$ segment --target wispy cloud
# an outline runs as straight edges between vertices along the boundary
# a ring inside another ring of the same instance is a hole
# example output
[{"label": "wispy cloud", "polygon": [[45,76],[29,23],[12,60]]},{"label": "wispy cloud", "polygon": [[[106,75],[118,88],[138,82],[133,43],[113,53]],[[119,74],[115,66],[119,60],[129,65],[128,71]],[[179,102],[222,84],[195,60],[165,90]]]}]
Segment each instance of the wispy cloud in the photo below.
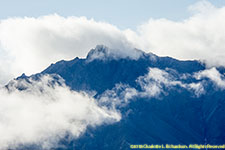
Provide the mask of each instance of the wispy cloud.
[{"label": "wispy cloud", "polygon": [[225,76],[218,71],[214,66],[213,68],[204,70],[205,71],[201,71],[195,74],[195,76],[197,79],[201,79],[208,78],[213,81],[216,85],[217,86],[220,88],[225,89]]},{"label": "wispy cloud", "polygon": [[127,106],[131,100],[135,100],[137,98],[151,99],[154,98],[159,99],[162,97],[166,96],[171,89],[173,89],[177,90],[177,88],[186,90],[190,92],[193,97],[198,97],[204,94],[205,94],[205,92],[204,85],[202,81],[187,83],[184,81],[189,78],[182,79],[184,78],[181,76],[189,76],[190,79],[191,78],[195,78],[195,73],[194,75],[190,74],[182,74],[184,75],[179,74],[180,77],[178,78],[173,75],[168,71],[172,70],[168,68],[166,70],[162,70],[157,68],[149,68],[149,72],[143,76],[138,77],[136,80],[137,86],[141,87],[140,88],[140,89],[132,87],[128,85],[122,84],[117,84],[114,88],[110,90],[106,90],[103,94],[99,96],[99,102],[102,104],[111,108],[117,109],[118,108]]}]

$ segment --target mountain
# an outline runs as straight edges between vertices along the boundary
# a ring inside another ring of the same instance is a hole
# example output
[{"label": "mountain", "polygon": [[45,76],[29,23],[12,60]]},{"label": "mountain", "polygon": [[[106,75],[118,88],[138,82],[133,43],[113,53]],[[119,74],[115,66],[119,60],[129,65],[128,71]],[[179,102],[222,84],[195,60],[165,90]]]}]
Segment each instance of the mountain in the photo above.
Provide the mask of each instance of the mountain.
[{"label": "mountain", "polygon": [[[70,61],[63,61],[65,60],[60,61],[55,64],[53,64],[43,71],[41,74],[57,74],[61,76],[65,80],[67,85],[71,87],[74,90],[93,90],[100,94],[107,89],[112,89],[116,83],[123,83],[127,84],[134,85],[136,78],[143,75],[148,72],[148,67],[156,67],[160,69],[170,68],[175,70],[181,73],[192,73],[206,68],[197,61],[179,61],[175,59],[168,57],[159,57],[153,54],[147,54],[143,52],[141,56],[138,60],[126,58],[115,59],[110,57],[110,52],[107,52],[107,48],[103,46],[97,46],[97,48],[91,50],[88,54],[86,59],[82,59],[76,58]],[[96,57],[97,54],[105,57],[97,59],[92,60],[93,56]],[[106,57],[105,59],[102,58]]]},{"label": "mountain", "polygon": [[[224,144],[225,138],[225,88],[217,82],[224,82],[224,68],[207,68],[204,64],[199,61],[182,61],[168,57],[160,57],[151,53],[146,53],[139,50],[134,51],[139,54],[139,58],[131,58],[127,56],[120,57],[112,52],[110,49],[104,46],[98,46],[89,52],[86,58],[82,59],[78,58],[68,61],[63,60],[51,65],[42,72],[29,77],[23,74],[23,75],[14,80],[27,80],[31,78],[38,80],[41,75],[50,74],[58,75],[64,79],[67,86],[69,86],[72,90],[77,91],[95,92],[94,98],[101,103],[102,97],[113,98],[117,100],[119,104],[115,106],[121,113],[122,119],[118,122],[111,124],[104,124],[98,127],[89,127],[86,132],[77,139],[71,140],[67,138],[61,140],[60,144],[64,145],[64,147],[59,147],[54,149],[112,149],[130,149],[130,144],[187,144]],[[210,71],[220,75],[217,79],[210,78]],[[130,94],[129,90],[135,91],[135,94],[127,99],[125,94]],[[6,86],[9,90],[11,82]],[[17,87],[23,91],[24,87]],[[56,83],[59,78],[55,77]],[[124,101],[128,99],[129,103]]]}]

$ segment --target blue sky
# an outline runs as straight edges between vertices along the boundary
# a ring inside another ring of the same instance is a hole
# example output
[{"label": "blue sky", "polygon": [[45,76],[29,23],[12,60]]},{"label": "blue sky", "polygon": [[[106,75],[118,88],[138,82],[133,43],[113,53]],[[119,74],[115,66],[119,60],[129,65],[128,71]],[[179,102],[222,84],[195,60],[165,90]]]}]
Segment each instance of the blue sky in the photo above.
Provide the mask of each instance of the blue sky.
[{"label": "blue sky", "polygon": [[[85,16],[88,18],[93,18],[98,21],[104,21],[115,25],[121,29],[130,28],[135,29],[136,26],[146,21],[150,18],[166,18],[172,20],[181,20],[186,18],[191,15],[187,8],[194,3],[198,2],[198,0],[142,0],[113,0],[109,1],[103,0],[35,0],[17,0],[19,1],[11,0],[3,1],[5,2],[1,2],[0,9],[0,19],[5,19],[5,18],[18,16],[23,17],[23,16],[36,17],[56,13],[63,16]],[[209,2],[218,7],[225,6],[225,0],[209,0]]]}]

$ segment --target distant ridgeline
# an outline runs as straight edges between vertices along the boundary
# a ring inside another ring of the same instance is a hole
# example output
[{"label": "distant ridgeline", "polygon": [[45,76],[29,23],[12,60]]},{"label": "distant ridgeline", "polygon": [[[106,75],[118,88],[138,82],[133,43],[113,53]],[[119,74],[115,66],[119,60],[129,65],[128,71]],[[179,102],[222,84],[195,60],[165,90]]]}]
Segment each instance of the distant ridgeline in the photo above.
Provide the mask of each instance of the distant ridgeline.
[{"label": "distant ridgeline", "polygon": [[[160,57],[150,53],[145,53],[139,50],[133,50],[139,57],[131,57],[123,53],[120,56],[111,49],[104,46],[98,46],[91,50],[85,59],[76,58],[70,61],[63,60],[51,65],[41,73],[30,76],[23,75],[14,80],[24,80],[28,82],[30,77],[36,80],[41,76],[45,74],[54,74],[56,83],[62,76],[67,86],[76,91],[84,91],[88,93],[92,93],[94,98],[102,104],[108,107],[113,107],[121,112],[122,118],[120,121],[112,124],[106,124],[96,127],[89,127],[85,133],[77,139],[72,140],[66,137],[59,143],[65,146],[56,149],[96,149],[101,150],[110,149],[114,150],[123,149],[130,149],[130,145],[135,144],[180,144],[184,145],[195,144],[225,144],[225,79],[224,75],[225,71],[224,67],[216,68],[208,68],[202,63],[198,61],[181,61],[168,57]],[[10,89],[12,81],[6,87]],[[20,87],[16,87],[22,90],[27,87]],[[106,105],[103,99],[108,99]]]}]

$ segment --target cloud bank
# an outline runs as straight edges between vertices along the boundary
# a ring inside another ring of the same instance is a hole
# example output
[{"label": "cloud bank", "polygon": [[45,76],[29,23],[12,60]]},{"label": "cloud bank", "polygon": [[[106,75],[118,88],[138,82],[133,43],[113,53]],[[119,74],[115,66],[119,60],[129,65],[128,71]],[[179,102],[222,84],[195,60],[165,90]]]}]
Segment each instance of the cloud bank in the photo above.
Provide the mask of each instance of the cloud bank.
[{"label": "cloud bank", "polygon": [[[20,74],[24,72],[30,74],[39,72],[52,63],[64,59],[71,59],[77,56],[80,57],[85,57],[90,49],[99,44],[102,44],[114,49],[121,49],[125,50],[130,49],[128,42],[124,34],[116,27],[107,23],[94,21],[93,19],[89,20],[84,17],[69,17],[65,18],[55,14],[55,15],[44,16],[37,18],[30,18],[26,17],[22,18],[10,18],[5,20],[1,20],[0,25],[0,70],[1,72],[0,81],[4,81]],[[128,55],[129,51],[124,51]]]},{"label": "cloud bank", "polygon": [[[100,106],[98,104],[95,100],[84,93],[79,93],[74,91],[70,91],[62,81],[60,84],[56,83],[53,84],[53,78],[50,76],[43,76],[39,81],[35,81],[29,78],[29,83],[24,80],[14,81],[10,82],[9,91],[5,89],[0,89],[0,136],[1,134],[0,143],[0,149],[2,150],[10,148],[14,149],[24,145],[35,145],[40,146],[40,149],[49,149],[55,147],[59,147],[58,141],[68,135],[72,138],[70,139],[76,138],[86,130],[87,126],[95,127],[104,123],[112,123],[120,120],[120,113],[115,110]],[[24,87],[25,90],[21,91],[17,90],[18,85],[20,87]]]},{"label": "cloud bank", "polygon": [[171,56],[175,58],[182,59],[199,59],[205,62],[209,67],[214,66],[225,66],[225,45],[224,47],[225,37],[224,35],[225,31],[225,7],[217,8],[208,2],[206,1],[201,1],[190,7],[189,6],[189,10],[194,14],[192,16],[182,21],[174,21],[166,19],[151,19],[137,28],[137,31],[127,30],[125,33],[127,38],[138,48],[155,53],[162,56]]},{"label": "cloud bank", "polygon": [[225,7],[217,8],[206,1],[201,1],[188,8],[192,15],[187,19],[180,21],[169,20],[164,18],[160,19],[151,19],[145,23],[137,27],[137,30],[125,29],[127,30],[121,30],[115,26],[108,23],[96,21],[92,19],[88,19],[84,17],[62,17],[56,14],[34,18],[29,17],[19,18],[11,18],[0,21],[0,83],[4,84],[10,79],[23,73],[30,74],[39,72],[52,63],[62,59],[71,59],[75,57],[85,57],[90,49],[98,45],[104,45],[116,50],[117,56],[123,55],[132,56],[136,54],[130,49],[137,48],[147,52],[152,52],[161,56],[169,56],[181,59],[199,59],[205,62],[209,67],[214,66],[225,66],[225,45],[225,34]]}]

